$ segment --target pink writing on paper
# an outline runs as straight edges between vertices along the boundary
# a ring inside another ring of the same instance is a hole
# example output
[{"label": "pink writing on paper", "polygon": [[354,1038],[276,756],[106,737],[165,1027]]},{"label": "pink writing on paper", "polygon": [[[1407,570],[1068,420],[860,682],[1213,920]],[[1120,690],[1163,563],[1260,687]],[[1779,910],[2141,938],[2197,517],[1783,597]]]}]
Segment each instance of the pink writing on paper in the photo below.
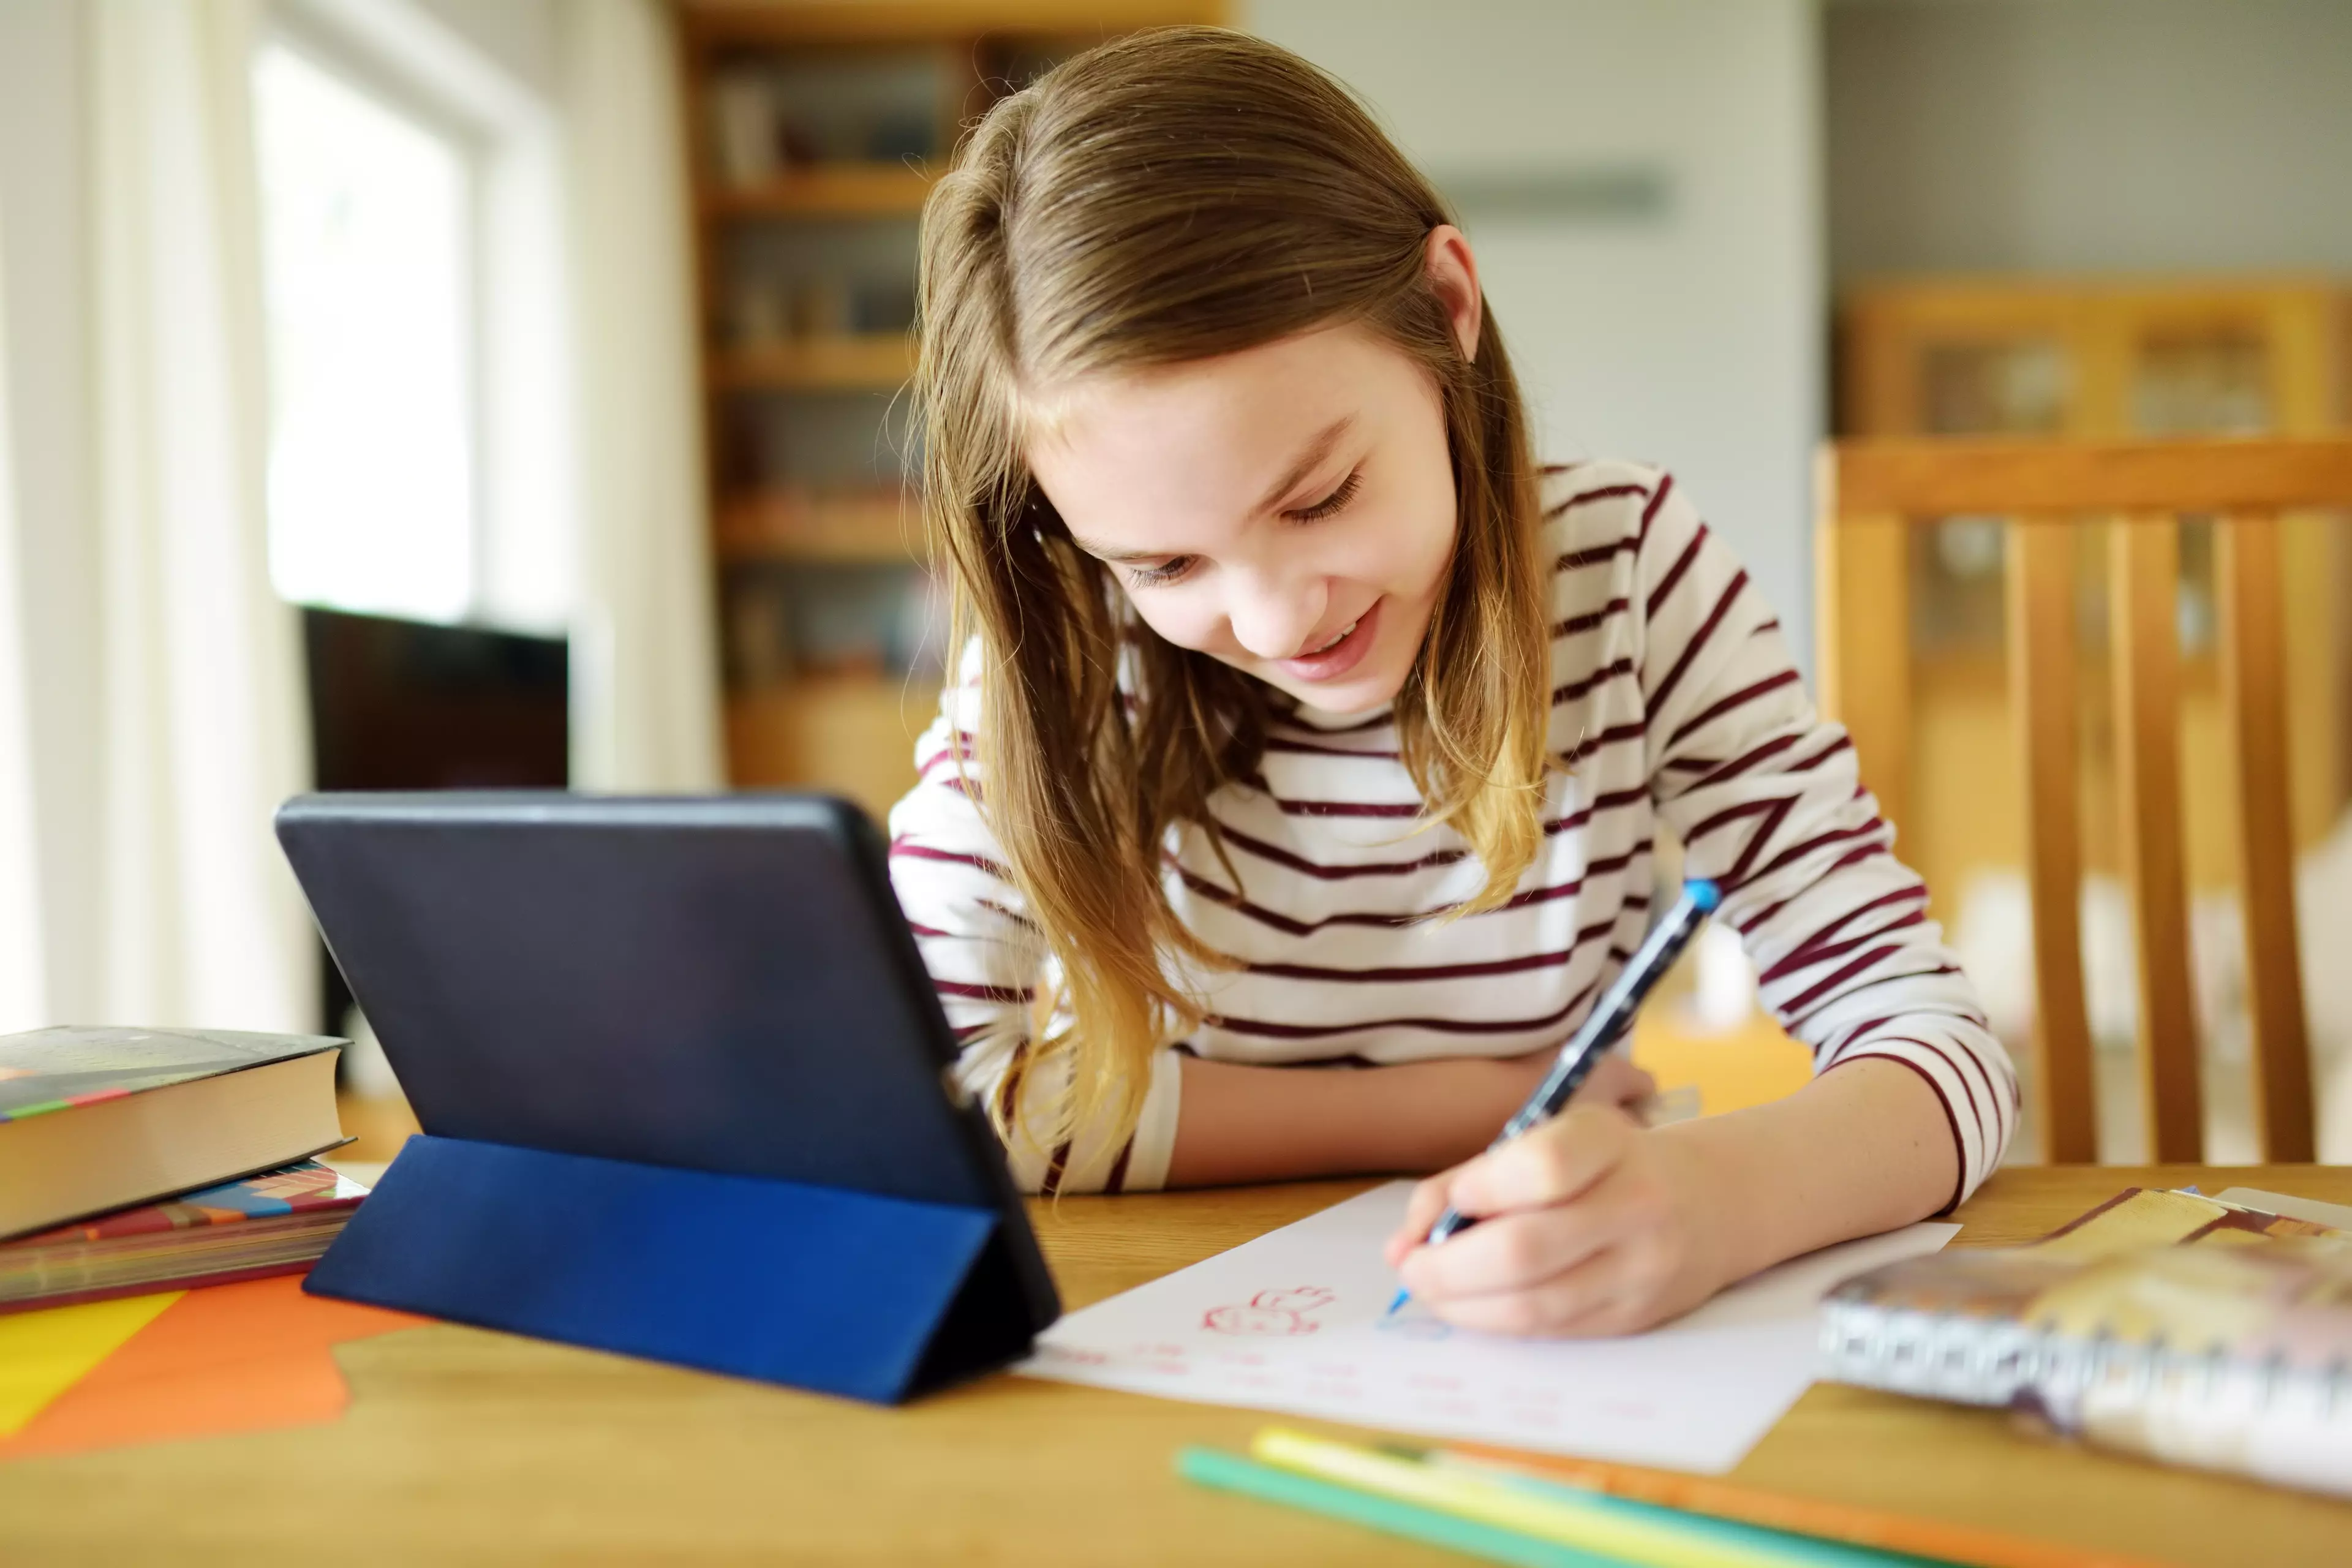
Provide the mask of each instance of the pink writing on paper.
[{"label": "pink writing on paper", "polygon": [[1336,1298],[1332,1291],[1319,1287],[1301,1287],[1260,1291],[1245,1304],[1213,1308],[1203,1316],[1203,1327],[1225,1334],[1293,1336],[1316,1332],[1320,1323],[1307,1315],[1330,1304]]}]

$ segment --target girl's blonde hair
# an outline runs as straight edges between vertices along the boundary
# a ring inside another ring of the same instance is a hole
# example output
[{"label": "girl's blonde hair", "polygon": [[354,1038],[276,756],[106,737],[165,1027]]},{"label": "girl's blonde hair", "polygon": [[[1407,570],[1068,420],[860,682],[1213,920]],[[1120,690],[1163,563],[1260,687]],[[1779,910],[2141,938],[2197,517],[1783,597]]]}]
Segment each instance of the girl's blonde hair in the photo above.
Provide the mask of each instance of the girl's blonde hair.
[{"label": "girl's blonde hair", "polygon": [[[1269,689],[1216,659],[1168,644],[1142,626],[1104,565],[1079,549],[1025,467],[1024,409],[1077,377],[1212,357],[1342,322],[1361,325],[1423,366],[1440,393],[1456,489],[1457,540],[1425,640],[1394,707],[1402,755],[1433,820],[1458,830],[1487,872],[1469,911],[1502,903],[1535,858],[1540,839],[1549,680],[1545,575],[1534,553],[1535,480],[1519,394],[1490,310],[1469,359],[1424,268],[1429,233],[1451,219],[1441,198],[1339,83],[1295,55],[1242,33],[1188,26],[1132,35],[1072,58],[989,110],[922,211],[917,401],[923,426],[924,518],[936,557],[953,565],[955,648],[976,634],[982,663],[975,795],[1061,976],[1023,1077],[1066,1086],[1040,1139],[1049,1146],[1099,1112],[1131,1130],[1155,1050],[1202,1023],[1202,1007],[1167,962],[1230,968],[1175,916],[1162,882],[1164,842],[1172,826],[1197,825],[1235,879],[1206,804],[1220,787],[1254,777],[1264,747]],[[1007,1138],[1040,1138],[1005,1095],[992,1109]]]}]

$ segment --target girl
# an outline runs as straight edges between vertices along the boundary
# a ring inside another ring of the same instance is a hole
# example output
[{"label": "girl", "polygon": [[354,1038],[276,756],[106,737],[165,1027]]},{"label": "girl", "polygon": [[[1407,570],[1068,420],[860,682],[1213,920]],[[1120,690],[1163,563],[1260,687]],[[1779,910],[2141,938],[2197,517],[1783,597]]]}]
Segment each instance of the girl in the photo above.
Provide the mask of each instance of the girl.
[{"label": "girl", "polygon": [[[1765,1265],[1953,1205],[1998,1162],[2018,1111],[2014,1079],[1864,790],[1844,733],[1815,717],[1772,614],[1670,475],[1620,462],[1540,469],[1471,247],[1433,190],[1339,84],[1273,45],[1211,28],[1133,36],[1071,60],[986,115],[923,213],[919,375],[927,524],[954,574],[962,669],[919,749],[919,783],[891,814],[894,882],[964,1047],[961,1068],[1033,1190],[1111,1190],[1452,1167],[1423,1184],[1390,1253],[1417,1300],[1458,1325],[1517,1331],[1613,1334],[1656,1323]],[[1496,1153],[1480,1154],[1645,931],[1661,824],[1683,843],[1687,874],[1717,879],[1779,1020],[1814,1048],[1817,1078],[1781,1103],[1652,1131],[1626,1113],[1649,1083],[1618,1062],[1553,1123]],[[1436,1249],[1415,1245],[1446,1201],[1488,1222]]]}]

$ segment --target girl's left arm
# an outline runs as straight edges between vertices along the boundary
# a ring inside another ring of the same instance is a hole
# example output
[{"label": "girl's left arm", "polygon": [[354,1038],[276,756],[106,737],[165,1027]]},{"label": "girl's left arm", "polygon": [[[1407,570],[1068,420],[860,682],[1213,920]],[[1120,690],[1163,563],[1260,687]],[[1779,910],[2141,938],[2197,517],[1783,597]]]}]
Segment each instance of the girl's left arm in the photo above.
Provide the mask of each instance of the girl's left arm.
[{"label": "girl's left arm", "polygon": [[[1668,478],[1660,476],[1631,540],[1629,582],[1653,802],[1685,846],[1685,874],[1717,880],[1726,896],[1716,918],[1738,931],[1759,973],[1763,999],[1783,1027],[1812,1047],[1816,1078],[1800,1092],[1773,1104],[1650,1131],[1603,1108],[1574,1110],[1532,1135],[1426,1182],[1390,1251],[1417,1297],[1463,1324],[1524,1331],[1625,1332],[1676,1314],[1744,1275],[1820,1246],[1894,1227],[1954,1206],[1997,1164],[2018,1116],[2014,1071],[1927,908],[1926,885],[1893,856],[1894,832],[1862,784],[1851,740],[1813,710],[1770,608]],[[1446,1203],[1492,1219],[1436,1249],[1413,1246]]]}]

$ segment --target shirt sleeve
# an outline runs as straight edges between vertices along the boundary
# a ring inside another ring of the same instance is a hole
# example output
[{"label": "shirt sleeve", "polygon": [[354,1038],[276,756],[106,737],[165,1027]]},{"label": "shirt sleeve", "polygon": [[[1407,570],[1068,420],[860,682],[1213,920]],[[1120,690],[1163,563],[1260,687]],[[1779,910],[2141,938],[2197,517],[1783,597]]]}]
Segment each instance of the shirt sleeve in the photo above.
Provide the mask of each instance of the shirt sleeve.
[{"label": "shirt sleeve", "polygon": [[1164,1184],[1179,1110],[1181,1064],[1172,1047],[1156,1053],[1136,1131],[1119,1138],[1108,1126],[1081,1126],[1068,1141],[1050,1141],[1050,1114],[1067,1087],[1066,1071],[1033,1070],[1034,1014],[1051,956],[1006,868],[1003,851],[977,809],[982,772],[972,752],[981,707],[976,648],[967,652],[962,679],[943,692],[940,713],[917,742],[918,783],[889,814],[889,864],[893,887],[959,1044],[958,1081],[1021,1133],[1005,1149],[1017,1184],[1028,1193],[1146,1191]]},{"label": "shirt sleeve", "polygon": [[1785,1029],[1811,1047],[1816,1075],[1863,1058],[1897,1061],[1919,1075],[1937,1094],[1959,1155],[1955,1206],[1998,1165],[2018,1118],[2015,1072],[1971,985],[1927,913],[1927,888],[1892,851],[1895,834],[1860,780],[1853,744],[1842,727],[1821,720],[1805,690],[1780,626],[1742,568],[1667,476],[1662,476],[1642,515],[1631,594],[1639,630],[1652,795],[1662,817],[1685,844],[1686,874],[1716,880],[1725,895],[1718,917],[1738,930],[1759,973],[1764,1003]]}]

